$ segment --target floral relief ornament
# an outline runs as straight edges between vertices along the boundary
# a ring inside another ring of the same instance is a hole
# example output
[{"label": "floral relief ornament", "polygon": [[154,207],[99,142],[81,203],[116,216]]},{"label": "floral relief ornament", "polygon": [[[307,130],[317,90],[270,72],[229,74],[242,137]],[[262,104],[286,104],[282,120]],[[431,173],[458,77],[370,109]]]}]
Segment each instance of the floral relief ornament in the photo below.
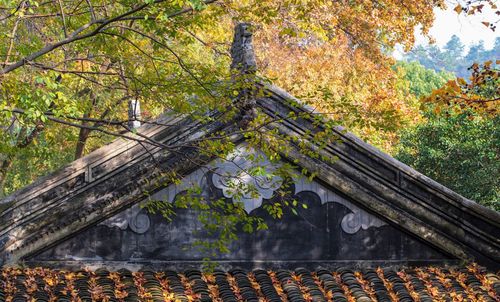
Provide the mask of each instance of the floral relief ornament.
[{"label": "floral relief ornament", "polygon": [[[212,178],[214,186],[222,190],[225,197],[233,200],[233,202],[243,202],[246,213],[249,213],[262,205],[263,198],[269,199],[273,196],[274,192],[280,188],[283,182],[281,177],[273,174],[279,166],[271,163],[263,153],[259,151],[249,150],[245,145],[239,147],[229,156],[227,160],[217,162]],[[254,175],[251,171],[259,170],[261,168],[265,169],[265,173]]]},{"label": "floral relief ornament", "polygon": [[[212,177],[213,184],[218,188],[222,190],[225,197],[233,200],[233,202],[243,202],[246,212],[249,213],[262,205],[263,198],[268,199],[272,198],[275,191],[279,189],[283,182],[282,178],[274,174],[279,165],[272,164],[262,152],[251,150],[245,145],[239,147],[234,153],[229,156],[227,161],[218,161],[216,164],[216,170]],[[305,191],[313,192],[319,196],[322,204],[329,202],[335,202],[341,204],[350,209],[352,213],[346,214],[341,221],[341,226],[343,231],[349,234],[355,234],[361,229],[365,230],[371,227],[380,227],[386,225],[385,222],[359,208],[344,198],[313,181],[308,180],[303,177],[294,180],[295,186],[295,194]],[[261,167],[266,170],[265,176],[255,176],[248,173],[249,169],[255,169]],[[241,188],[250,188],[254,190],[244,190],[241,193]],[[252,158],[259,158],[257,162],[252,160]]]}]

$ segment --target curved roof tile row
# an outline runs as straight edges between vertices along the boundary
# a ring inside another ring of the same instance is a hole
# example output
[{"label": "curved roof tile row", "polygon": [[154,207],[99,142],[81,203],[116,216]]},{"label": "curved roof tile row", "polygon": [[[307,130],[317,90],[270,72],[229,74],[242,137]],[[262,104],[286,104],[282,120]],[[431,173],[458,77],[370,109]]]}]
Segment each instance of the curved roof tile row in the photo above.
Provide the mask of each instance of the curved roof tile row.
[{"label": "curved roof tile row", "polygon": [[121,301],[125,302],[140,301],[179,301],[184,302],[199,301],[236,302],[240,301],[257,302],[261,301],[272,302],[307,302],[340,301],[351,302],[390,301],[500,301],[500,275],[486,272],[476,264],[462,267],[425,267],[394,269],[389,268],[365,269],[359,271],[343,268],[333,271],[322,269],[311,271],[301,268],[292,271],[284,270],[267,270],[258,269],[251,271],[236,269],[225,271],[218,270],[207,273],[196,270],[188,270],[183,272],[142,270],[134,272],[124,269],[111,272],[105,269],[70,271],[35,268],[20,269],[14,268],[5,268],[1,270],[0,281],[0,301],[13,302],[39,301],[80,302],[103,301]]}]

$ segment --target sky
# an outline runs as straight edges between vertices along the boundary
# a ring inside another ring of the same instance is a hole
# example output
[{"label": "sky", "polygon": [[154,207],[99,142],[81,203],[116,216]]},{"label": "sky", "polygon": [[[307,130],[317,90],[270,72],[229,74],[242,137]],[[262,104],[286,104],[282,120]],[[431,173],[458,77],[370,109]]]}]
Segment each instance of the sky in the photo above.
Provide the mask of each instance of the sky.
[{"label": "sky", "polygon": [[[495,32],[488,28],[480,22],[485,21],[498,20],[499,17],[494,15],[494,12],[490,10],[483,11],[483,14],[469,16],[459,15],[453,10],[453,6],[451,5],[447,10],[436,9],[434,10],[436,18],[433,26],[430,32],[432,37],[434,37],[436,44],[441,47],[445,45],[454,34],[458,36],[466,46],[466,51],[470,45],[477,44],[480,40],[484,41],[486,49],[490,49],[493,47],[495,39],[500,36],[500,23]],[[425,45],[428,44],[428,40],[418,33],[416,41],[417,45],[421,44]],[[400,49],[394,53],[395,58],[400,58],[402,54]]]},{"label": "sky", "polygon": [[[443,46],[450,38],[454,34],[460,38],[464,44],[468,45],[477,43],[481,40],[485,40],[485,47],[488,49],[492,48],[496,37],[500,37],[500,27],[494,32],[481,23],[483,21],[489,21],[498,19],[491,10],[484,11],[483,14],[469,16],[459,15],[453,10],[453,7],[449,7],[447,10],[435,9],[436,18],[433,26],[431,30],[431,34],[435,38],[438,45]],[[417,40],[417,44],[423,44],[427,41],[421,36]]]}]

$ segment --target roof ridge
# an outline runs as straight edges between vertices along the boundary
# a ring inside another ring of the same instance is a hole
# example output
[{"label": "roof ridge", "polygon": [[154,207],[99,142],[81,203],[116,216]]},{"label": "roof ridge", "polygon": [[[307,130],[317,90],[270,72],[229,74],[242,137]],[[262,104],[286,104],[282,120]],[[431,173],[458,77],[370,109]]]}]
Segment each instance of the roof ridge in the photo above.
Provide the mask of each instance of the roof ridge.
[{"label": "roof ridge", "polygon": [[[335,129],[337,134],[357,146],[371,153],[392,166],[406,173],[412,177],[427,185],[451,199],[472,210],[483,217],[488,218],[491,222],[500,226],[500,213],[482,205],[473,200],[469,199],[441,184],[391,156],[375,147],[365,142],[346,128],[342,126],[336,126]],[[281,88],[272,84],[263,84],[263,87],[268,91],[279,97],[284,103],[291,101],[296,104],[301,104],[301,109],[314,112],[315,108],[298,99]]]}]

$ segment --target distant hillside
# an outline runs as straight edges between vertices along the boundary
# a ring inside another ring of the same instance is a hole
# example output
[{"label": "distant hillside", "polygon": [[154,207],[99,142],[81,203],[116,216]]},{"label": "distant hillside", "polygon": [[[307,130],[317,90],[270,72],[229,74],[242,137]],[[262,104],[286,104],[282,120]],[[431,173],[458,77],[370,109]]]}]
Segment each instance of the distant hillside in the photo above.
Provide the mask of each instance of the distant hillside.
[{"label": "distant hillside", "polygon": [[404,56],[404,60],[409,62],[416,61],[428,68],[438,71],[447,71],[452,72],[458,77],[467,78],[470,74],[467,69],[475,62],[479,63],[490,60],[500,60],[500,37],[496,38],[493,48],[489,50],[485,49],[484,42],[481,41],[477,44],[471,46],[467,52],[465,52],[465,46],[457,36],[453,35],[447,43],[442,49],[435,45],[424,46],[420,45],[415,48]]}]

